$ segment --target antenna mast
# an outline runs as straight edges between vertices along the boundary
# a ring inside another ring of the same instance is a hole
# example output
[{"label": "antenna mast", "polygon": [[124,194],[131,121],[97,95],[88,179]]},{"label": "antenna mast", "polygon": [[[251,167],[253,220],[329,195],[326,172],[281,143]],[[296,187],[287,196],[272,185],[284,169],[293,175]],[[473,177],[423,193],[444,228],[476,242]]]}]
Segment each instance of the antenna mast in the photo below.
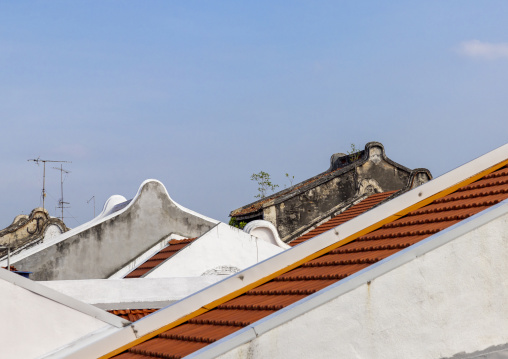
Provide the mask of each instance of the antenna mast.
[{"label": "antenna mast", "polygon": [[94,219],[95,217],[95,196],[91,196],[93,197],[91,198],[87,201],[87,205],[93,198],[94,212]]},{"label": "antenna mast", "polygon": [[61,208],[61,217],[62,223],[64,220],[64,208],[70,208],[68,207],[64,207],[65,204],[69,204],[69,202],[64,202],[63,189],[63,173],[65,172],[67,174],[71,172],[63,169],[63,165],[61,165],[60,168],[56,167],[53,167],[53,169],[59,170],[61,173],[61,198],[59,201],[59,206],[56,208]]},{"label": "antenna mast", "polygon": [[56,162],[69,163],[73,163],[69,161],[62,161],[50,160],[46,160],[40,159],[40,155],[37,159],[30,159],[26,161],[32,161],[37,163],[35,164],[39,165],[39,161],[43,163],[43,182],[42,195],[43,207],[43,211],[45,208],[45,199],[46,195],[45,188],[45,166],[46,162]]}]

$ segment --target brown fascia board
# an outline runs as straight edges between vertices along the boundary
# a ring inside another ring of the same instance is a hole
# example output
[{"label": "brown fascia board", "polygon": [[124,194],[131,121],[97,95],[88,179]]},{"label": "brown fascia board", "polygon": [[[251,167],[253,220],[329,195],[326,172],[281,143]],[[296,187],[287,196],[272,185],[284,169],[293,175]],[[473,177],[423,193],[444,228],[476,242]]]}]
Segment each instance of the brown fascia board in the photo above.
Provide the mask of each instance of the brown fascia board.
[{"label": "brown fascia board", "polygon": [[[372,141],[367,143],[364,150],[359,152],[362,156],[361,158],[348,165],[333,170],[333,164],[328,170],[284,190],[276,193],[266,198],[254,202],[230,212],[230,216],[234,217],[238,220],[251,218],[255,215],[261,215],[264,208],[276,204],[278,204],[318,186],[346,173],[354,170],[368,161],[370,148],[375,147],[380,147],[383,160],[397,168],[408,173],[410,176],[406,191],[411,188],[415,178],[418,173],[425,172],[432,180],[432,175],[428,169],[420,168],[412,170],[398,163],[393,161],[386,156],[384,146],[379,142]],[[235,215],[234,212],[243,210],[260,203],[264,203],[257,209],[243,214]],[[336,159],[336,161],[352,156],[350,154]]]}]

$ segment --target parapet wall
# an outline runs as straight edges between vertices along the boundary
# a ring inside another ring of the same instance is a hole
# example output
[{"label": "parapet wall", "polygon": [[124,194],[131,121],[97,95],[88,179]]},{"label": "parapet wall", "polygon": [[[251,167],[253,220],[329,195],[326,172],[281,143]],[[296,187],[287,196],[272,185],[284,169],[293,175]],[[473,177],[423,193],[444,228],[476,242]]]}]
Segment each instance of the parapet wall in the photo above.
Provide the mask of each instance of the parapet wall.
[{"label": "parapet wall", "polygon": [[101,279],[106,278],[118,270],[131,260],[150,248],[163,238],[172,234],[188,237],[200,236],[219,222],[198,214],[179,205],[170,198],[163,184],[155,180],[147,180],[141,185],[137,195],[122,208],[122,204],[118,204],[108,211],[104,210],[102,214],[93,220],[62,235],[51,245],[41,245],[31,251],[12,258],[11,262],[19,270],[33,272],[31,278],[35,280]]}]

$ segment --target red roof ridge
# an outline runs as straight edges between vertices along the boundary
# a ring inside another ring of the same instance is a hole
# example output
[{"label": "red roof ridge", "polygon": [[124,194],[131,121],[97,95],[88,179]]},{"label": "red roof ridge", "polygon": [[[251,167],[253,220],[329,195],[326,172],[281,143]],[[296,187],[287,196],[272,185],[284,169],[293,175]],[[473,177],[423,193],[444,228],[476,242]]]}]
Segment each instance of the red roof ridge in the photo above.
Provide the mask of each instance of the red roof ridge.
[{"label": "red roof ridge", "polygon": [[395,191],[384,192],[373,194],[363,199],[359,202],[346,209],[345,211],[325,222],[299,237],[289,243],[290,246],[294,246],[314,237],[361,214],[371,209],[386,200],[399,191],[395,190]]},{"label": "red roof ridge", "polygon": [[110,313],[118,316],[131,322],[137,321],[138,320],[158,310],[160,310],[152,308],[147,308],[149,309],[132,309],[108,310]]},{"label": "red roof ridge", "polygon": [[[15,272],[19,270],[17,269],[12,265],[10,265],[10,271],[14,271]],[[5,267],[0,267],[3,269],[7,270],[7,266]]]},{"label": "red roof ridge", "polygon": [[175,239],[169,240],[167,245],[159,251],[154,254],[144,262],[124,277],[126,278],[139,278],[145,275],[150,271],[154,269],[173,256],[192,242],[198,238],[196,236],[195,238]]}]

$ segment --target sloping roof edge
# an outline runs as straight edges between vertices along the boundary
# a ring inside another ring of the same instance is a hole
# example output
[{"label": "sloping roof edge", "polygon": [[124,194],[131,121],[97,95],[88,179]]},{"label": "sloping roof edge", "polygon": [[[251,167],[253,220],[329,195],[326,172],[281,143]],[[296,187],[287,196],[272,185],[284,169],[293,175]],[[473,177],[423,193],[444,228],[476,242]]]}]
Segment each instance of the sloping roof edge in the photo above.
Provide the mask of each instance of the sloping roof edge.
[{"label": "sloping roof edge", "polygon": [[457,238],[502,216],[508,214],[508,199],[501,202],[419,242],[392,255],[362,270],[278,311],[191,354],[184,358],[189,359],[197,359],[214,358],[227,352],[239,346],[255,339],[259,336],[303,314],[355,289],[427,253],[452,241]]},{"label": "sloping roof edge", "polygon": [[131,323],[94,306],[78,300],[31,280],[6,270],[0,270],[0,278],[17,286],[24,289],[65,306],[102,321],[116,328],[122,328]]},{"label": "sloping roof edge", "polygon": [[108,279],[121,279],[123,278],[141,265],[156,254],[165,248],[166,248],[168,241],[175,239],[183,239],[186,237],[175,234],[170,234],[162,239],[156,244],[146,251],[128,263],[126,265],[110,276],[109,275]]},{"label": "sloping roof edge", "polygon": [[[197,315],[203,313],[236,296],[298,266],[302,263],[317,257],[381,226],[392,221],[413,210],[421,207],[471,182],[508,164],[508,143],[402,195],[314,238],[231,276],[216,284],[209,287],[140,320],[121,330],[111,337],[101,338],[78,351],[67,352],[68,357],[100,357],[107,358],[144,341]],[[135,333],[135,341],[128,333]]]}]

